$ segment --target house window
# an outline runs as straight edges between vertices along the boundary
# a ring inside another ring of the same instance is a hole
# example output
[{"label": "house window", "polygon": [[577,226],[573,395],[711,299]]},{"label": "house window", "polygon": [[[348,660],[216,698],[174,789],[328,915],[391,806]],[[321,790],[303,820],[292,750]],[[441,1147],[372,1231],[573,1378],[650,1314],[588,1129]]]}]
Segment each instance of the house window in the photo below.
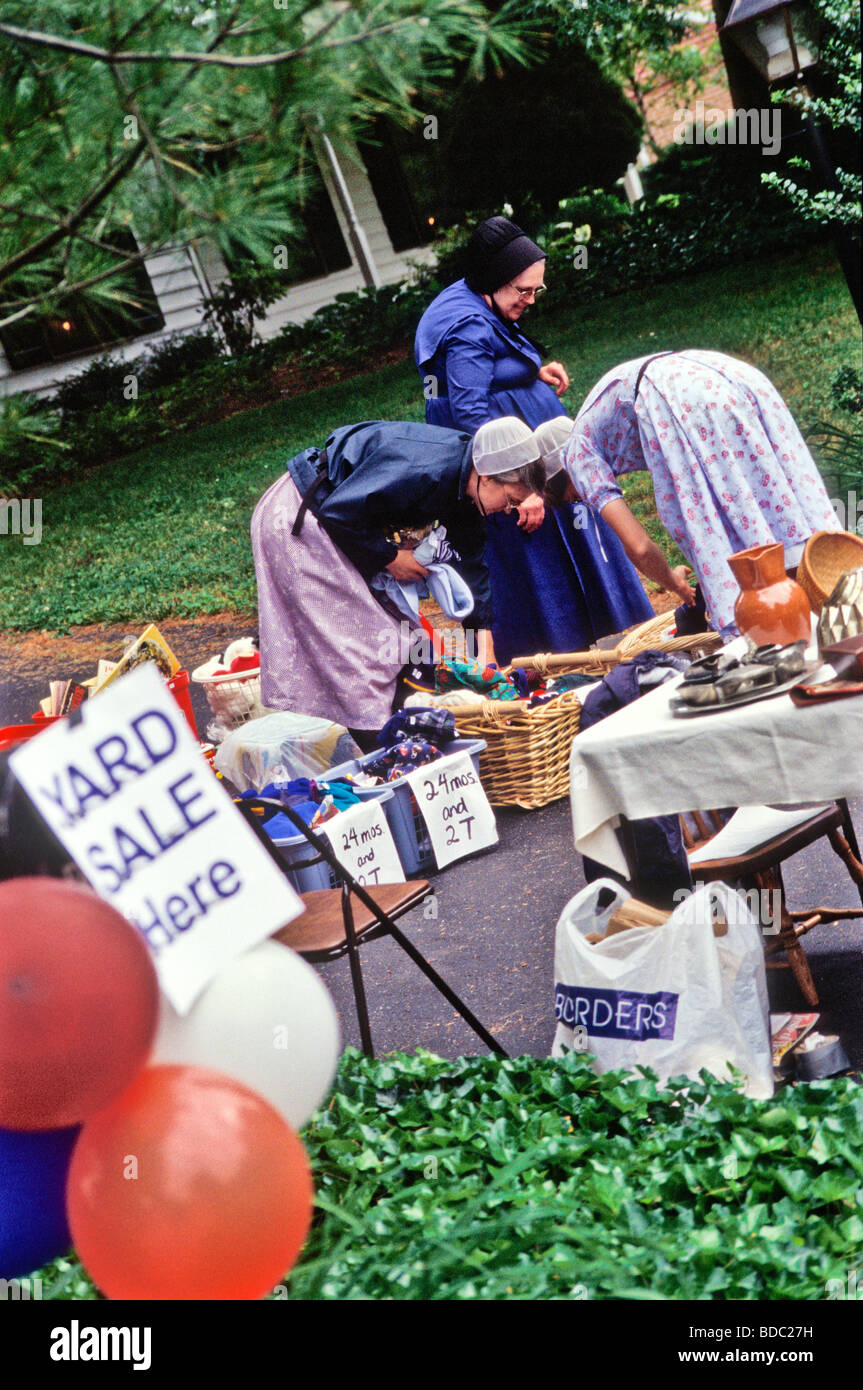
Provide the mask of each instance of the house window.
[{"label": "house window", "polygon": [[384,121],[377,121],[374,127],[371,140],[359,142],[359,149],[394,251],[401,252],[427,244],[435,237],[439,210],[436,199],[435,178],[430,176],[429,144],[424,138],[421,130],[409,131],[395,127]]},{"label": "house window", "polygon": [[[90,353],[117,343],[160,331],[164,326],[164,320],[143,261],[128,268],[126,279],[134,303],[115,308],[90,302],[80,295],[69,296],[55,313],[25,318],[0,329],[0,341],[13,372],[61,361],[83,353]],[[130,233],[122,230],[106,238],[123,253],[136,253],[139,247]]]}]

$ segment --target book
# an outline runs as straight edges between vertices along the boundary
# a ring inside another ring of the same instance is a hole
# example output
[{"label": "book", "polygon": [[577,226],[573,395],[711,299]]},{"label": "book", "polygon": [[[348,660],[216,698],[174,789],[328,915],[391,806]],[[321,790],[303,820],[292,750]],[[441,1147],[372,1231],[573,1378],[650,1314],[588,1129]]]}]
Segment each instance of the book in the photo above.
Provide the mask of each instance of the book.
[{"label": "book", "polygon": [[180,664],[166,640],[155,626],[151,624],[145,630],[126,650],[120,660],[111,670],[100,676],[91,694],[96,695],[106,688],[116,679],[144,663],[153,662],[166,680],[171,678],[180,668]]},{"label": "book", "polygon": [[820,1017],[820,1013],[796,1014],[770,1014],[772,1061],[774,1068],[778,1068],[787,1054],[797,1046],[814,1027]]}]

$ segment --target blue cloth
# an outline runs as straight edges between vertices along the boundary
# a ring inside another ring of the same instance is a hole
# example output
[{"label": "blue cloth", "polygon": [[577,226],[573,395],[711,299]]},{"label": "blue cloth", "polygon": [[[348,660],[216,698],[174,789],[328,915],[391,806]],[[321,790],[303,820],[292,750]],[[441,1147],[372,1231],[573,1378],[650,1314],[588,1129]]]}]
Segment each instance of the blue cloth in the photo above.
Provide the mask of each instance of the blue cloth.
[{"label": "blue cloth", "polygon": [[[567,505],[548,513],[542,527],[530,536],[522,532],[515,515],[496,514],[487,519],[487,553],[494,607],[492,630],[496,655],[505,664],[515,655],[584,649],[595,640],[654,616],[646,594],[615,533],[600,519],[590,519],[585,508]],[[544,420],[566,413],[555,392],[538,378],[541,354],[515,325],[507,324],[461,280],[441,291],[420,319],[415,342],[415,358],[424,385],[427,423],[473,433],[489,420],[513,414],[534,428]]]},{"label": "blue cloth", "polygon": [[[386,539],[388,531],[440,521],[458,557],[450,561],[474,597],[474,622],[479,629],[491,626],[491,593],[485,556],[486,534],[480,515],[464,491],[472,471],[471,434],[414,422],[370,421],[338,428],[326,439],[327,473],[315,493],[311,509],[328,535],[368,581],[396,557],[397,546]],[[317,477],[320,450],[311,447],[285,464],[300,492],[305,496]]]},{"label": "blue cloth", "polygon": [[457,737],[454,715],[451,711],[437,708],[415,707],[410,709],[403,709],[395,713],[382,728],[379,736],[381,749],[386,749],[404,739],[420,736],[430,743],[442,749]]}]

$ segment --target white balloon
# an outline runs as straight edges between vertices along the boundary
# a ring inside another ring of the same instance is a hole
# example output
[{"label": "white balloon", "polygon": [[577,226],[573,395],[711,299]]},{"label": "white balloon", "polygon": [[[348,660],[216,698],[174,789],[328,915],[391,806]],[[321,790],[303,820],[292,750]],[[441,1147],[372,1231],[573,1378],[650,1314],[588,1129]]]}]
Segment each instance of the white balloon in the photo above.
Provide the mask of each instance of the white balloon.
[{"label": "white balloon", "polygon": [[162,994],[159,1021],[151,1064],[195,1064],[227,1074],[261,1094],[297,1131],[322,1103],[332,1084],[340,1052],[339,1021],[330,994],[314,969],[295,952],[275,941],[266,941],[229,964],[211,983],[186,1016],[179,1016]]}]

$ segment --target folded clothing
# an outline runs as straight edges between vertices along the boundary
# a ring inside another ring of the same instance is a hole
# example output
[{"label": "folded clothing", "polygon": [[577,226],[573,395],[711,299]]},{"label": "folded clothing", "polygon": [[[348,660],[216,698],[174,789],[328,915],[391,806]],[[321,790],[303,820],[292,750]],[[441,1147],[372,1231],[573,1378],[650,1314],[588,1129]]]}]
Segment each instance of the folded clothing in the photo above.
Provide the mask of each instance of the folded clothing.
[{"label": "folded clothing", "polygon": [[424,738],[417,737],[405,740],[385,750],[379,755],[364,762],[363,769],[364,773],[380,779],[380,782],[393,782],[404,774],[436,760],[442,756],[440,749]]},{"label": "folded clothing", "polygon": [[481,667],[478,662],[463,662],[455,660],[447,662],[440,662],[435,670],[438,690],[444,692],[459,687],[463,687],[485,695],[490,699],[503,700],[513,700],[522,698],[517,685],[511,680],[495,665],[491,664]]},{"label": "folded clothing", "polygon": [[400,710],[390,718],[380,731],[379,746],[384,749],[389,748],[406,738],[423,738],[437,747],[441,747],[450,742],[456,737],[454,716],[447,710],[425,706]]},{"label": "folded clothing", "polygon": [[441,694],[417,693],[406,698],[403,709],[435,707],[435,708],[452,710],[459,714],[479,711],[488,701],[488,697],[477,692],[470,691],[465,687],[459,687]]}]

